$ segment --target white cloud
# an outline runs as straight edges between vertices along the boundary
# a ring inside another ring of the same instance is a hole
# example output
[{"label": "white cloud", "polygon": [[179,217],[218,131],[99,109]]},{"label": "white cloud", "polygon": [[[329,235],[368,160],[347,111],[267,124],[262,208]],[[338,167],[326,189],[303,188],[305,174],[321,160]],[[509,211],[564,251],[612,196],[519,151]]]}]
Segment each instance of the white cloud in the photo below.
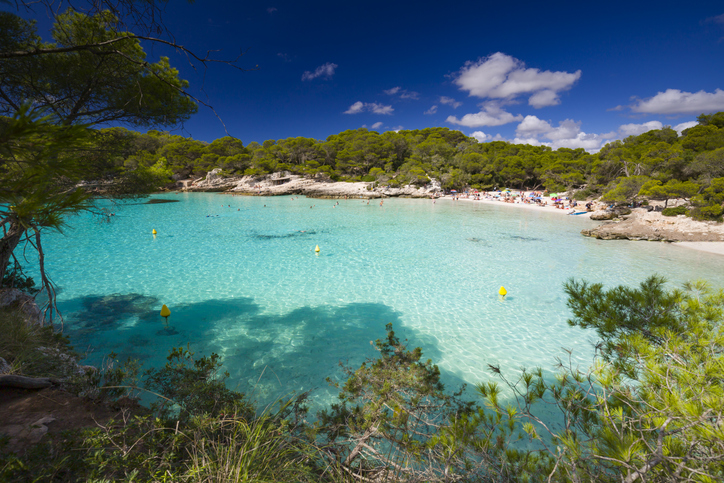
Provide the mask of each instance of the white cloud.
[{"label": "white cloud", "polygon": [[466,114],[460,120],[455,116],[449,116],[446,121],[453,124],[469,127],[496,126],[523,120],[521,115],[514,115],[500,108],[499,104],[495,102],[488,102],[483,105],[483,110],[474,114]]},{"label": "white cloud", "polygon": [[636,112],[652,114],[694,114],[709,113],[724,110],[724,91],[720,89],[716,89],[713,93],[709,93],[702,90],[696,93],[686,92],[676,89],[668,89],[663,92],[659,92],[654,96],[648,99],[638,100],[636,104],[631,107],[632,111]]},{"label": "white cloud", "polygon": [[[559,122],[559,126],[546,133],[545,136],[554,142],[561,142],[566,140],[581,139],[579,135],[591,136],[581,132],[580,128],[581,122],[577,122],[570,119],[568,119]],[[590,139],[590,137],[586,137],[585,139]]]},{"label": "white cloud", "polygon": [[698,125],[698,121],[691,121],[687,122],[681,123],[675,126],[673,126],[673,128],[680,136],[684,130],[688,129],[697,125]]},{"label": "white cloud", "polygon": [[571,88],[581,75],[580,69],[574,73],[562,72],[543,71],[533,68],[526,68],[523,62],[505,54],[498,52],[486,58],[482,58],[475,62],[467,62],[454,81],[462,90],[468,91],[469,95],[482,98],[503,99],[513,100],[519,95],[532,94],[528,103],[535,108],[559,104],[559,93]]},{"label": "white cloud", "polygon": [[708,22],[718,23],[719,24],[724,25],[724,14],[722,14],[720,15],[708,18],[705,20]]},{"label": "white cloud", "polygon": [[392,106],[379,104],[380,103],[364,103],[360,101],[357,101],[349,107],[347,111],[344,111],[345,114],[357,114],[365,111],[374,113],[387,115],[391,114],[394,110]]},{"label": "white cloud", "polygon": [[[516,138],[511,142],[525,144],[550,146],[554,150],[562,147],[574,149],[582,148],[590,152],[596,152],[601,148],[605,141],[616,137],[616,132],[601,134],[591,134],[583,132],[580,128],[581,122],[568,119],[559,122],[557,127],[552,126],[548,121],[542,120],[534,116],[530,115],[525,117],[516,129]],[[549,140],[544,142],[541,138]]]},{"label": "white cloud", "polygon": [[350,106],[348,110],[343,113],[348,114],[356,114],[364,111],[365,105],[366,104],[360,101],[356,102]]},{"label": "white cloud", "polygon": [[659,121],[650,121],[645,123],[639,124],[634,123],[621,125],[619,128],[619,132],[621,133],[622,137],[626,137],[634,135],[638,135],[647,132],[651,130],[657,130],[662,128],[663,124]]},{"label": "white cloud", "polygon": [[519,137],[536,137],[543,136],[555,142],[575,138],[580,134],[580,122],[576,122],[570,119],[560,121],[558,127],[554,127],[546,121],[540,119],[535,116],[529,115],[520,123],[516,129],[516,135]]},{"label": "white cloud", "polygon": [[456,109],[462,105],[462,102],[457,101],[453,98],[445,96],[441,96],[439,100],[441,104],[449,105]]},{"label": "white cloud", "polygon": [[328,62],[316,68],[314,72],[305,71],[302,76],[302,81],[307,81],[312,80],[319,77],[329,78],[334,75],[336,69],[339,65],[332,63]]},{"label": "white cloud", "polygon": [[435,114],[438,110],[438,106],[436,105],[432,105],[431,108],[424,112],[424,114],[429,115]]},{"label": "white cloud", "polygon": [[529,105],[537,109],[543,107],[556,105],[560,104],[560,100],[557,93],[555,91],[548,89],[544,89],[533,94],[529,99]]},{"label": "white cloud", "polygon": [[[658,130],[664,127],[663,123],[659,121],[649,121],[649,122],[638,124],[633,123],[621,125],[618,130],[621,139],[629,136],[642,134],[651,130]],[[679,135],[686,129],[698,125],[698,121],[688,121],[672,127]]]},{"label": "white cloud", "polygon": [[405,128],[401,125],[400,125],[392,128],[392,129],[394,132],[398,132],[404,129]]},{"label": "white cloud", "polygon": [[371,129],[375,130],[380,128],[383,126],[383,122],[379,121],[371,125]]},{"label": "white cloud", "polygon": [[472,133],[469,136],[474,138],[480,142],[484,142],[489,140],[493,137],[481,131],[476,131]]},{"label": "white cloud", "polygon": [[376,103],[372,103],[367,105],[369,109],[373,112],[377,114],[391,114],[394,110],[391,106],[387,106]]},{"label": "white cloud", "polygon": [[390,89],[384,90],[383,91],[385,94],[393,96],[399,94],[400,99],[411,99],[415,100],[419,99],[419,93],[413,91],[409,91],[402,89],[399,85]]},{"label": "white cloud", "polygon": [[275,7],[270,7],[266,9],[269,14],[271,14],[279,10]]},{"label": "white cloud", "polygon": [[542,144],[538,139],[534,138],[521,138],[517,137],[510,141],[510,142],[514,144],[527,144],[535,146],[541,146]]},{"label": "white cloud", "polygon": [[566,139],[560,139],[549,144],[551,148],[555,150],[561,148],[577,149],[582,148],[590,153],[594,153],[600,150],[606,138],[598,134],[588,134],[584,132],[579,132],[575,137]]},{"label": "white cloud", "polygon": [[517,136],[526,135],[538,135],[546,133],[553,129],[551,125],[546,121],[540,119],[532,115],[527,115],[516,129]]}]

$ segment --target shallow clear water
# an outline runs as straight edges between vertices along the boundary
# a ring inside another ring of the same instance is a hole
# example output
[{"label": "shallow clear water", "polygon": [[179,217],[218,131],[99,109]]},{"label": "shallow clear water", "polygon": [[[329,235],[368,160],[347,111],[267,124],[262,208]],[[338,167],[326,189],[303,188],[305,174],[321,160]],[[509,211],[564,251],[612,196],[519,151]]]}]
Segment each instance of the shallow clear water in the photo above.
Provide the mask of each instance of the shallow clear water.
[{"label": "shallow clear water", "polygon": [[[330,401],[334,394],[324,377],[340,378],[339,360],[355,366],[374,353],[369,341],[385,336],[385,323],[393,323],[397,333],[439,365],[449,386],[490,380],[487,364],[498,364],[510,373],[522,366],[551,368],[562,347],[573,350],[574,360],[588,366],[595,334],[568,327],[563,281],[573,277],[613,284],[637,284],[652,273],[664,274],[676,284],[698,278],[708,279],[716,286],[724,286],[724,258],[660,243],[603,241],[582,237],[579,231],[595,223],[581,218],[493,205],[464,202],[392,199],[383,202],[355,200],[333,200],[245,197],[210,194],[176,194],[157,197],[182,200],[178,203],[118,206],[110,224],[89,214],[71,218],[65,235],[49,234],[45,240],[48,271],[60,288],[58,298],[66,329],[78,350],[93,349],[87,360],[96,364],[110,351],[140,359],[145,366],[162,365],[169,348],[188,344],[199,354],[220,353],[231,376],[229,383],[263,404],[295,391],[314,389],[312,399],[318,404]],[[158,313],[163,303],[172,311],[167,328]],[[500,301],[497,291],[505,285],[509,296]]]}]

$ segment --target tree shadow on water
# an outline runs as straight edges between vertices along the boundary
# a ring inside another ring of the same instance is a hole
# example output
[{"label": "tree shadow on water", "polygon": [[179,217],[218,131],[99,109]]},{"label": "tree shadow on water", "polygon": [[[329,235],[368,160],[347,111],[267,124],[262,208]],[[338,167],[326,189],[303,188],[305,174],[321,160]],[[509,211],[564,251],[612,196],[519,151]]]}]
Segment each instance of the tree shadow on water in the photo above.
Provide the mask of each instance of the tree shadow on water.
[{"label": "tree shadow on water", "polygon": [[[338,390],[330,386],[326,379],[342,383],[345,378],[340,362],[356,370],[366,358],[375,358],[378,354],[370,342],[386,337],[385,325],[391,323],[400,340],[411,339],[409,350],[419,345],[423,350],[423,359],[441,360],[441,353],[435,339],[403,325],[400,313],[389,306],[377,303],[357,303],[338,306],[305,306],[281,314],[265,313],[251,298],[213,299],[195,303],[170,306],[171,314],[167,322],[158,314],[158,299],[137,294],[86,297],[79,302],[83,308],[66,317],[73,343],[95,347],[95,356],[88,359],[90,363],[112,351],[118,354],[120,359],[132,356],[142,361],[145,368],[162,366],[170,348],[189,345],[199,355],[219,354],[230,377],[227,382],[229,386],[247,394],[262,406],[286,395],[313,390],[310,400],[313,409],[327,404],[335,398]],[[445,381],[451,391],[462,383],[455,375],[445,374]]]},{"label": "tree shadow on water", "polygon": [[260,308],[249,297],[226,300],[213,300],[199,304],[172,306],[172,316],[167,321],[160,317],[159,298],[134,293],[99,296],[94,295],[63,301],[61,308],[65,316],[64,327],[76,349],[80,352],[87,354],[86,361],[91,364],[100,364],[108,353],[115,352],[121,361],[129,357],[142,361],[146,367],[162,365],[171,348],[195,344],[204,338],[207,329],[219,320],[242,317],[258,312]]}]

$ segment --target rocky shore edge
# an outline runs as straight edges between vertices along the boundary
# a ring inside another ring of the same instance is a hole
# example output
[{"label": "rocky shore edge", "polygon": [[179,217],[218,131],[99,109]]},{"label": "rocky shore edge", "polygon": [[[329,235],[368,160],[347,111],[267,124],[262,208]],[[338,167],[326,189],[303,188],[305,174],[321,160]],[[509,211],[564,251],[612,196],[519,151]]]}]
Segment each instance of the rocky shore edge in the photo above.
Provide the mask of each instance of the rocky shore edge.
[{"label": "rocky shore edge", "polygon": [[182,191],[213,192],[224,192],[233,194],[267,196],[301,195],[313,198],[371,198],[394,197],[427,198],[442,192],[439,182],[432,180],[428,185],[421,187],[410,185],[396,188],[387,186],[375,186],[376,182],[336,182],[325,176],[308,177],[286,173],[276,173],[260,176],[224,177],[220,175],[221,169],[214,169],[203,178],[195,180],[181,180],[176,184]]},{"label": "rocky shore edge", "polygon": [[[664,216],[659,212],[653,211],[649,212],[642,208],[635,208],[628,214],[619,216],[592,229],[584,229],[581,233],[585,236],[606,240],[635,240],[673,242],[724,242],[724,224],[711,221],[697,221],[683,215],[671,216]],[[593,215],[591,219],[597,219]]]}]

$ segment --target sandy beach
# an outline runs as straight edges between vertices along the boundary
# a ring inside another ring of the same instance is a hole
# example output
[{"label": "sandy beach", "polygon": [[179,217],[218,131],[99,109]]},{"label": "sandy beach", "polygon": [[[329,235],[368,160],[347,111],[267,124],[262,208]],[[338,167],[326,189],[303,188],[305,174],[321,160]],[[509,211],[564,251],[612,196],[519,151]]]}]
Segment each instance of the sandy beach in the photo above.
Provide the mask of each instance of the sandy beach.
[{"label": "sandy beach", "polygon": [[713,242],[677,242],[673,243],[674,246],[706,252],[724,256],[724,242],[711,241]]},{"label": "sandy beach", "polygon": [[[546,212],[569,216],[577,216],[590,218],[591,212],[587,212],[580,215],[569,215],[572,211],[577,212],[586,211],[585,206],[585,202],[578,202],[578,206],[573,209],[568,208],[564,209],[554,208],[551,197],[542,197],[542,202],[546,203],[545,206],[534,203],[522,203],[517,201],[512,203],[505,202],[497,199],[482,198],[478,200],[471,198],[459,197],[457,201],[490,204],[515,208],[532,210],[540,212]],[[444,196],[438,199],[454,200],[451,196]]]}]

